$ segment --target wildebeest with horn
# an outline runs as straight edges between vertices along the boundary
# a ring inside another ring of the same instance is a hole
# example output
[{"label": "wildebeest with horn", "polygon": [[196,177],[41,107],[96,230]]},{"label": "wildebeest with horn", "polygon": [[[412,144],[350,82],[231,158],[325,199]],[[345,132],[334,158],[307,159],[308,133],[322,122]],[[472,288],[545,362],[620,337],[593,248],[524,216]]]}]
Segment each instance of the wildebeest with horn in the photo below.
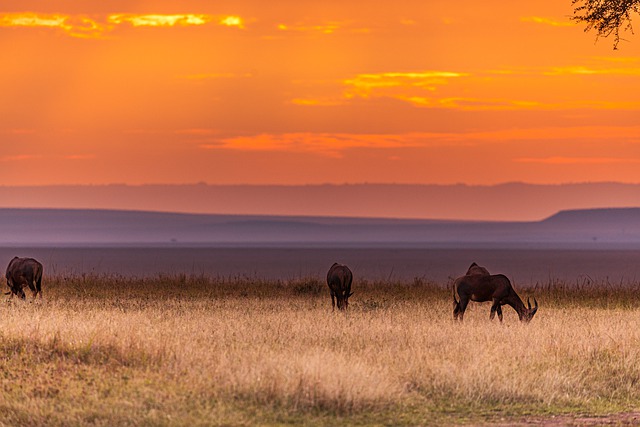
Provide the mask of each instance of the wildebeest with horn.
[{"label": "wildebeest with horn", "polygon": [[[469,301],[483,302],[492,301],[490,316],[491,321],[498,313],[498,318],[502,322],[503,318],[501,306],[506,304],[512,307],[518,314],[520,321],[527,323],[531,320],[536,313],[538,308],[537,300],[534,297],[534,307],[532,307],[528,298],[526,307],[513,288],[511,283],[507,277],[501,274],[493,275],[481,273],[482,274],[468,274],[459,278],[454,281],[453,290],[454,307],[453,314],[455,319],[463,320],[464,314]],[[456,300],[456,294],[459,296],[460,300]]]},{"label": "wildebeest with horn", "polygon": [[329,270],[327,274],[327,281],[330,291],[332,302],[332,309],[335,310],[336,301],[337,299],[337,305],[339,310],[345,310],[348,306],[348,298],[352,295],[351,286],[353,278],[351,270],[345,265],[334,263]]},{"label": "wildebeest with horn", "polygon": [[5,295],[15,295],[25,300],[24,286],[28,286],[32,292],[34,300],[39,293],[42,298],[42,291],[41,289],[43,270],[42,264],[33,258],[24,258],[14,257],[10,262],[6,271],[6,280],[10,291],[5,293]]}]

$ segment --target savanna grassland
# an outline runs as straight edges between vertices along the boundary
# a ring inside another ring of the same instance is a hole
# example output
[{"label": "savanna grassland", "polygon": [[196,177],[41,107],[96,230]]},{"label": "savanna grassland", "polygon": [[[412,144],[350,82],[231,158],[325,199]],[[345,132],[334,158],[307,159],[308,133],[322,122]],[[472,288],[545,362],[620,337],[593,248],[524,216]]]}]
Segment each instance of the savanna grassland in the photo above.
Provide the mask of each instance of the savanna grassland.
[{"label": "savanna grassland", "polygon": [[519,289],[521,296],[535,295],[541,307],[530,325],[521,324],[512,308],[504,307],[504,324],[489,321],[489,304],[470,304],[463,325],[452,322],[452,292],[447,283],[413,282],[355,282],[348,314],[332,312],[327,286],[318,279],[279,281],[178,276],[139,278],[79,276],[45,278],[43,301],[3,301],[0,316],[0,425],[332,425],[339,424],[408,425],[507,423],[581,416],[603,416],[640,411],[640,283],[551,282],[533,289]]}]

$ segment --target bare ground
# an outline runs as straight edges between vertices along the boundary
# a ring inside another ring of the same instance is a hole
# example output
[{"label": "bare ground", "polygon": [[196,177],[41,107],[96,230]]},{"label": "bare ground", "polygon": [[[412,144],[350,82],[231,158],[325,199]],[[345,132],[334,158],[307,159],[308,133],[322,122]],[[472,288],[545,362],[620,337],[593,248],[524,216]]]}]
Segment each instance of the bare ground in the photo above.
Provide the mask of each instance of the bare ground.
[{"label": "bare ground", "polygon": [[640,412],[636,411],[611,414],[601,416],[583,415],[564,415],[545,417],[532,416],[530,417],[523,417],[514,419],[488,423],[486,425],[496,426],[500,427],[505,426],[514,427],[535,426],[537,425],[544,426],[633,426],[640,425]]}]

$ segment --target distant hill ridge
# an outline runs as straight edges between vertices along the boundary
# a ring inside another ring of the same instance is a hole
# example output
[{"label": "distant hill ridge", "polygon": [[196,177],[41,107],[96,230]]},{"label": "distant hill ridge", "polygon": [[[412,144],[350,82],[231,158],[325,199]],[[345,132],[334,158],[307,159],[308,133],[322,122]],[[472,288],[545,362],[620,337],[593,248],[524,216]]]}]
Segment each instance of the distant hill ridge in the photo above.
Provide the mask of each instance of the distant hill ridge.
[{"label": "distant hill ridge", "polygon": [[125,210],[255,215],[350,217],[429,218],[464,220],[537,221],[564,210],[640,206],[640,184],[610,183],[589,183],[546,185],[518,183],[507,183],[495,185],[350,184],[338,185],[210,185],[206,184],[160,185],[68,185],[12,187],[0,185],[0,207],[38,208],[117,209]]},{"label": "distant hill ridge", "polygon": [[619,224],[625,222],[630,222],[633,224],[640,223],[640,207],[631,207],[627,208],[603,208],[593,209],[571,210],[564,210],[557,213],[542,221],[544,223],[562,223],[582,221],[595,222],[600,224],[609,223],[615,223]]},{"label": "distant hill ridge", "polygon": [[565,210],[541,221],[528,222],[413,220],[409,219],[330,217],[188,214],[182,213],[112,210],[37,209],[0,209],[0,245],[62,245],[177,244],[220,245],[284,244],[379,245],[467,246],[560,245],[566,244],[581,247],[606,244],[640,248],[640,208],[614,208],[610,209]]}]

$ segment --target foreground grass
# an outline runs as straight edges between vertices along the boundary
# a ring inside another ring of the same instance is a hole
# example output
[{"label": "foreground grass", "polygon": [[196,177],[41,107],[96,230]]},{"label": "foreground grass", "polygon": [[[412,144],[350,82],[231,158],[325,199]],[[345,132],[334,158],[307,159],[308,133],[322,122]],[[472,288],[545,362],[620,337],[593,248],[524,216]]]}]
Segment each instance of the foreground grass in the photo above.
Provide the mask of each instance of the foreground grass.
[{"label": "foreground grass", "polygon": [[82,277],[51,277],[45,285],[46,299],[36,302],[7,301],[0,312],[0,425],[185,425],[360,424],[395,425],[480,423],[564,414],[607,414],[640,409],[640,310],[637,284],[551,283],[520,292],[524,296],[535,293],[541,308],[531,324],[521,325],[512,309],[505,307],[505,324],[488,321],[489,305],[471,305],[463,325],[451,321],[451,292],[446,285],[416,281],[412,283],[358,283],[348,315],[331,312],[327,286],[316,280],[265,282],[253,279],[212,279],[205,277],[160,277],[153,279]]}]

